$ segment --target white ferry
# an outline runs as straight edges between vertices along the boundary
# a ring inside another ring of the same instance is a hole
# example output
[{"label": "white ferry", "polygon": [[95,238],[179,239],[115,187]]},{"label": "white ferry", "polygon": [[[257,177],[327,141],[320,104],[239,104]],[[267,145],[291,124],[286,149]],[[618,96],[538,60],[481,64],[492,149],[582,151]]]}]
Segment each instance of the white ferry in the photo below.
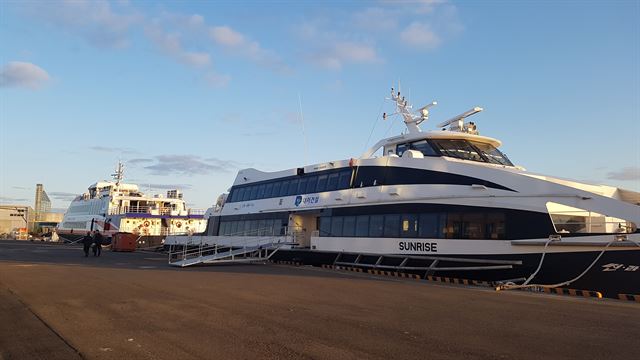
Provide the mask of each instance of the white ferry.
[{"label": "white ferry", "polygon": [[[431,103],[415,112],[400,93],[392,89],[391,98],[407,129],[405,133],[382,140],[358,158],[326,162],[271,173],[250,169],[240,170],[229,193],[221,195],[215,208],[210,209],[206,233],[199,237],[169,237],[166,244],[177,245],[188,243],[209,246],[225,245],[232,249],[251,240],[266,247],[290,241],[297,245],[278,248],[272,259],[296,261],[312,265],[329,264],[410,272],[419,274],[508,283],[517,286],[547,286],[599,291],[614,298],[619,294],[640,294],[640,193],[610,186],[589,184],[532,173],[514,164],[499,149],[502,141],[479,134],[477,125],[466,118],[483,111],[479,106],[436,126],[438,130],[422,132],[420,124],[428,119]],[[200,263],[220,257],[199,251]],[[184,266],[199,262],[183,260],[179,265]]]},{"label": "white ferry", "polygon": [[124,175],[124,165],[120,162],[112,176],[114,181],[100,181],[89,186],[88,191],[76,197],[71,203],[56,231],[61,238],[68,241],[77,241],[89,231],[99,231],[110,243],[113,235],[118,232],[130,233],[138,235],[138,243],[140,247],[160,245],[168,234],[184,234],[204,231],[206,224],[203,210],[188,209],[179,190],[168,190],[166,196],[155,195],[149,196],[143,194],[135,184],[122,183]]}]

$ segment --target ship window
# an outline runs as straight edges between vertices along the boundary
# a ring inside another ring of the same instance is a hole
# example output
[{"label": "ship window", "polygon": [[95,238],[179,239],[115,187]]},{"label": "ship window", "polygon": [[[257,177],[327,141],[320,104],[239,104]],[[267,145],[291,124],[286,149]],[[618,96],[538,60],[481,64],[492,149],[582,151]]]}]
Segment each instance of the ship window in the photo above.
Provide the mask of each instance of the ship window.
[{"label": "ship window", "polygon": [[346,189],[350,187],[351,175],[351,170],[347,170],[349,171],[341,171],[340,174],[338,184],[338,189]]},{"label": "ship window", "polygon": [[408,147],[407,144],[398,144],[396,148],[396,153],[398,156],[402,156],[402,154],[406,151]]},{"label": "ship window", "polygon": [[308,179],[308,181],[305,193],[312,193],[315,191],[318,178],[317,176],[313,176]]},{"label": "ship window", "polygon": [[283,181],[280,189],[279,196],[284,196],[288,195],[288,188],[290,181]]},{"label": "ship window", "polygon": [[264,184],[258,187],[257,195],[257,199],[261,199],[263,198],[265,193],[265,189],[266,185]]},{"label": "ship window", "polygon": [[351,236],[349,237],[355,236],[356,218],[355,216],[346,216],[344,217],[343,226],[343,236]]},{"label": "ship window", "polygon": [[263,236],[267,234],[266,224],[266,220],[259,220],[258,223],[258,234],[256,235]]},{"label": "ship window", "polygon": [[337,189],[339,173],[329,174],[327,185],[327,191],[332,191]]},{"label": "ship window", "polygon": [[480,162],[484,162],[484,160],[478,153],[467,141],[463,140],[445,140],[439,139],[437,140],[431,140],[434,144],[440,151],[442,155],[456,158]]},{"label": "ship window", "polygon": [[[258,220],[252,220],[248,221],[250,227],[248,233],[245,233],[245,235],[250,236],[254,236],[258,234]],[[246,225],[245,228],[246,230]]]},{"label": "ship window", "polygon": [[356,221],[356,234],[354,234],[358,237],[365,237],[369,236],[369,216],[367,215],[363,215],[361,216],[357,216]]},{"label": "ship window", "polygon": [[331,217],[320,217],[319,234],[321,236],[331,236]]},{"label": "ship window", "polygon": [[401,220],[401,224],[400,235],[403,237],[416,237],[418,230],[418,220],[416,215],[412,214],[403,214]]},{"label": "ship window", "polygon": [[419,151],[425,156],[437,156],[437,154],[431,146],[426,140],[419,140],[421,141],[412,142],[409,147],[410,149]]},{"label": "ship window", "polygon": [[383,235],[384,223],[384,216],[382,215],[371,215],[370,218],[369,236],[372,237],[382,237]]},{"label": "ship window", "polygon": [[504,213],[488,213],[486,218],[485,227],[485,237],[489,239],[505,239],[505,218]]},{"label": "ship window", "polygon": [[512,162],[506,157],[506,155],[501,152],[496,148],[490,144],[475,142],[471,142],[471,144],[481,151],[484,156],[492,163],[509,166],[513,166]]},{"label": "ship window", "polygon": [[280,196],[280,191],[282,182],[278,181],[273,184],[272,197],[276,197]]},{"label": "ship window", "polygon": [[236,221],[232,221],[231,223],[230,221],[230,226],[228,231],[229,235],[236,235],[236,234],[238,230],[238,222]]},{"label": "ship window", "polygon": [[419,238],[440,238],[440,232],[441,227],[439,223],[439,219],[440,215],[437,213],[426,213],[420,215],[419,222]]},{"label": "ship window", "polygon": [[322,192],[326,191],[328,175],[322,175],[318,177],[318,180],[315,192]]},{"label": "ship window", "polygon": [[400,232],[400,215],[384,215],[384,237],[398,237]]},{"label": "ship window", "polygon": [[226,232],[228,226],[228,222],[221,222],[220,225],[219,231],[219,235],[227,235]]},{"label": "ship window", "polygon": [[306,192],[306,188],[308,180],[308,178],[301,178],[299,184],[298,190],[297,193],[299,194],[303,194]]},{"label": "ship window", "polygon": [[295,195],[298,189],[299,179],[294,179],[290,181],[287,194],[290,195]]},{"label": "ship window", "polygon": [[331,236],[342,236],[343,217],[336,216],[338,217],[332,217],[331,224]]},{"label": "ship window", "polygon": [[270,183],[266,184],[264,195],[264,198],[268,198],[272,197],[272,192],[274,183]]},{"label": "ship window", "polygon": [[250,187],[245,187],[244,189],[244,193],[242,199],[242,201],[246,201],[249,200],[250,196]]},{"label": "ship window", "polygon": [[258,186],[251,186],[250,195],[249,200],[255,200],[257,197],[258,190]]}]

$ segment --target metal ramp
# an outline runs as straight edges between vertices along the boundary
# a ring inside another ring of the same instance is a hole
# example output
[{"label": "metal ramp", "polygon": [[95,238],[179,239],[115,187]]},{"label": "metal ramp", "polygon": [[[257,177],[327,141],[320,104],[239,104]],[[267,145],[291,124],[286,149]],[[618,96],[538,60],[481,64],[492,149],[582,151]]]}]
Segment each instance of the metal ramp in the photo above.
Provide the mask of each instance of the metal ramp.
[{"label": "metal ramp", "polygon": [[185,267],[200,264],[242,263],[257,262],[269,260],[281,247],[286,246],[297,245],[293,242],[284,240],[282,237],[274,238],[257,237],[224,244],[206,245],[201,242],[198,244],[185,244],[180,246],[178,250],[171,248],[169,252],[169,266]]}]

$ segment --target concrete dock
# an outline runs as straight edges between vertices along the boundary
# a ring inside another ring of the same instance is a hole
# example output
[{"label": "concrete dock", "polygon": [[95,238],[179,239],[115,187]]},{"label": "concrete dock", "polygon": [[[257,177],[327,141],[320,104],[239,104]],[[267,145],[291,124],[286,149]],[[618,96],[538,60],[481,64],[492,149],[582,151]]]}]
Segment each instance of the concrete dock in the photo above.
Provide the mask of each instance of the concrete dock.
[{"label": "concrete dock", "polygon": [[314,268],[267,264],[214,266],[179,269],[167,266],[165,255],[150,253],[116,253],[105,250],[100,258],[85,258],[80,247],[29,242],[0,241],[0,359],[302,359],[584,359],[635,359],[640,352],[640,304],[609,299],[591,299],[513,291],[495,292],[490,289],[459,286]]}]

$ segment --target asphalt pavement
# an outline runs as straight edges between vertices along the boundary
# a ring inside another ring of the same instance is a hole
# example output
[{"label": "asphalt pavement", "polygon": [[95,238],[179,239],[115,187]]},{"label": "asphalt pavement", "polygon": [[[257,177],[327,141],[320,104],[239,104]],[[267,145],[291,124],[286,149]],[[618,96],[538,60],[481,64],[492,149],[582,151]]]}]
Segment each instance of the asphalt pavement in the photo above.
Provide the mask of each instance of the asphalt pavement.
[{"label": "asphalt pavement", "polygon": [[85,258],[80,247],[32,242],[0,241],[0,359],[276,359],[585,359],[635,359],[640,352],[640,304],[609,299],[591,299],[513,291],[495,292],[490,289],[449,285],[314,268],[267,264],[208,266],[181,269],[168,267],[165,255],[154,253],[118,253],[103,251],[103,256]]}]

